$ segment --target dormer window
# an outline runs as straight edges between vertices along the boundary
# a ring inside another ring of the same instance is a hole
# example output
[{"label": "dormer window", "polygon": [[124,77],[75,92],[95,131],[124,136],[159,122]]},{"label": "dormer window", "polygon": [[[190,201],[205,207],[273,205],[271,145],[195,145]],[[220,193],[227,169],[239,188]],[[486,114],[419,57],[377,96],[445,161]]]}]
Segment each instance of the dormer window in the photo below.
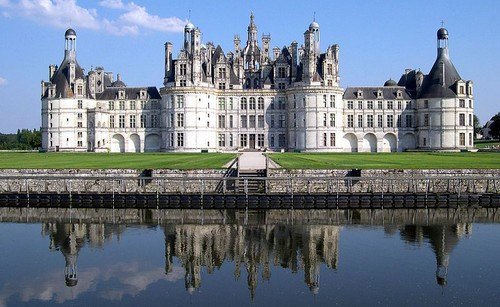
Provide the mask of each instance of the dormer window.
[{"label": "dormer window", "polygon": [[377,98],[382,98],[383,94],[381,90],[378,90],[377,93]]},{"label": "dormer window", "polygon": [[145,90],[141,90],[140,93],[140,97],[141,99],[145,99],[146,97],[146,91]]},{"label": "dormer window", "polygon": [[460,87],[459,85],[459,94],[463,94],[461,95],[465,94],[465,88],[462,84]]},{"label": "dormer window", "polygon": [[362,98],[363,96],[363,92],[360,90],[358,90],[356,94],[357,98]]},{"label": "dormer window", "polygon": [[397,91],[396,96],[399,98],[403,97],[402,96],[402,92],[401,91]]},{"label": "dormer window", "polygon": [[118,94],[118,98],[121,99],[125,99],[125,91],[121,90],[119,90]]}]

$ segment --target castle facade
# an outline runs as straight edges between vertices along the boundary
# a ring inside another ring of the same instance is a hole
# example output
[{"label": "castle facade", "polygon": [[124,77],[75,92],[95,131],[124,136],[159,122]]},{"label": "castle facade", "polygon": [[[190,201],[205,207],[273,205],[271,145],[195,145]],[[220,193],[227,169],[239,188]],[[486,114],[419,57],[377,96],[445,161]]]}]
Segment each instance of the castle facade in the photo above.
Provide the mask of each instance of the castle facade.
[{"label": "castle facade", "polygon": [[177,57],[173,57],[173,45],[167,41],[165,48],[163,87],[158,90],[155,86],[129,87],[121,79],[99,67],[85,73],[76,60],[76,32],[69,28],[65,34],[65,56],[60,66],[49,65],[49,81],[42,83],[42,148],[47,151],[135,152],[156,151],[179,152],[228,152],[246,149],[318,152],[393,152],[415,149],[430,150],[464,150],[473,148],[473,83],[462,79],[450,60],[448,44],[449,35],[446,29],[440,28],[437,33],[437,58],[428,75],[416,70],[406,70],[398,81],[388,80],[383,86],[342,88],[340,84],[338,44],[329,45],[324,53],[320,49],[320,25],[314,20],[305,32],[303,45],[294,42],[283,48],[271,48],[271,35],[262,35],[260,45],[256,24],[252,13],[245,43],[238,36],[234,36],[234,50],[225,53],[220,46],[202,42],[200,29],[189,23],[185,26],[183,45]]}]

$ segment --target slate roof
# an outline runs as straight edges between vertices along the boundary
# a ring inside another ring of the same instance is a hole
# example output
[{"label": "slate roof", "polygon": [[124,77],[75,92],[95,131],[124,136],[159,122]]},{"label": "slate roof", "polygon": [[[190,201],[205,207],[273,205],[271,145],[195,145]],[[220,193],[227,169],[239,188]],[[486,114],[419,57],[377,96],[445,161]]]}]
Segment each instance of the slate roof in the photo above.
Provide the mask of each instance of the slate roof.
[{"label": "slate roof", "polygon": [[[398,98],[407,100],[412,99],[406,91],[404,87],[398,86],[384,86],[382,87],[348,87],[345,91],[343,97],[345,99],[355,100],[358,99],[369,100],[384,99],[386,100],[397,99],[397,92],[399,89],[402,93],[402,97]],[[363,93],[363,97],[358,98],[357,93],[360,89]],[[377,94],[379,90],[382,91],[382,97],[378,97]]]},{"label": "slate roof", "polygon": [[438,49],[438,56],[429,74],[425,76],[419,94],[418,93],[419,98],[455,98],[456,94],[452,87],[458,80],[462,80],[460,76],[449,58],[447,49]]},{"label": "slate roof", "polygon": [[[71,61],[65,58],[61,64],[58,69],[54,74],[50,81],[51,83],[56,85],[56,93],[55,98],[69,98],[74,97],[74,93],[71,89],[69,82],[69,68]],[[82,69],[75,59],[75,79],[85,79],[85,77]],[[47,97],[47,93],[44,93],[44,97]]]},{"label": "slate roof", "polygon": [[113,100],[117,97],[119,90],[125,90],[125,99],[138,99],[141,90],[146,89],[148,94],[148,99],[162,99],[156,87],[129,87],[125,88],[113,87],[108,87],[101,93],[96,95],[96,100]]}]

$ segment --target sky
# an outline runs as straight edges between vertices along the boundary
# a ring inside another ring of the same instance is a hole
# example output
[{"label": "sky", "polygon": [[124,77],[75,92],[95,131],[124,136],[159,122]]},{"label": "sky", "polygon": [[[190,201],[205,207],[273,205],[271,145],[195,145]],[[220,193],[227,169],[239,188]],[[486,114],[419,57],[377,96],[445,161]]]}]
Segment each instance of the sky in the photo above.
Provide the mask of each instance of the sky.
[{"label": "sky", "polygon": [[0,0],[0,133],[11,133],[20,128],[40,128],[40,82],[48,79],[48,65],[61,63],[64,53],[64,31],[71,26],[77,33],[77,61],[87,71],[96,66],[102,66],[108,71],[121,74],[124,82],[131,86],[163,86],[164,43],[170,40],[174,45],[174,55],[178,54],[183,38],[183,29],[188,19],[201,30],[203,42],[213,42],[220,45],[226,53],[233,50],[233,36],[238,33],[245,44],[250,12],[254,13],[259,35],[271,33],[271,47],[289,45],[293,40],[303,45],[303,34],[315,16],[320,25],[322,50],[335,43],[340,46],[340,81],[343,88],[350,86],[380,86],[390,78],[398,80],[406,68],[420,69],[427,74],[436,58],[436,32],[443,21],[450,34],[450,56],[463,80],[473,80],[475,88],[475,111],[482,124],[500,110],[500,97],[496,96],[500,69],[500,0],[469,1],[409,0],[294,1],[230,0],[205,1],[101,0]]}]

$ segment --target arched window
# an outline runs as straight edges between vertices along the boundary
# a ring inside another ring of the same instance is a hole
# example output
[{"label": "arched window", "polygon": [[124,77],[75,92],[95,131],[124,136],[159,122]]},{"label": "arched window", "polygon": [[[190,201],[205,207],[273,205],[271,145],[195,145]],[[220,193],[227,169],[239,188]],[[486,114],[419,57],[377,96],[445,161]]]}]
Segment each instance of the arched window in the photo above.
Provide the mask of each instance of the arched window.
[{"label": "arched window", "polygon": [[258,100],[258,109],[263,110],[264,108],[264,99],[263,97],[259,97]]}]

